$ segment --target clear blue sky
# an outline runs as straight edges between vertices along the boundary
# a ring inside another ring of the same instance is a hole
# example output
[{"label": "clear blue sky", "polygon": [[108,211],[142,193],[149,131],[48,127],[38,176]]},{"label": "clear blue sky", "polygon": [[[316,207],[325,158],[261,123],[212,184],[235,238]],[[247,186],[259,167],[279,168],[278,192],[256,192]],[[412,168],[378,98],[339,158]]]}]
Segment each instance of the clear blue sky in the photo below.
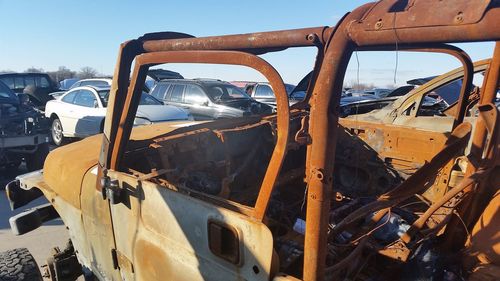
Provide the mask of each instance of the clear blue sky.
[{"label": "clear blue sky", "polygon": [[[145,33],[160,31],[177,31],[199,36],[217,35],[254,32],[328,25],[333,25],[347,12],[368,1],[303,1],[295,0],[255,1],[231,1],[227,0],[215,1],[139,1],[125,0],[121,1],[41,0],[0,0],[0,39],[0,70],[22,71],[30,67],[42,68],[47,71],[55,70],[61,65],[76,71],[85,66],[90,66],[107,75],[112,75],[119,45],[123,41],[138,37]],[[458,63],[450,59],[439,58],[431,64],[427,56],[400,53],[397,77],[397,84],[403,84],[407,79],[423,76],[438,74],[458,66]],[[313,67],[314,49],[300,49],[288,50],[280,54],[263,55],[278,69],[287,82],[296,83]],[[359,54],[361,80],[383,86],[391,83],[394,75],[395,53]],[[226,80],[263,80],[257,73],[245,69],[231,67],[171,65],[167,68],[179,71],[188,78],[201,77],[220,78]],[[492,44],[464,45],[473,59],[486,58],[492,55]],[[356,63],[350,63],[346,81],[356,79],[357,67]]]}]

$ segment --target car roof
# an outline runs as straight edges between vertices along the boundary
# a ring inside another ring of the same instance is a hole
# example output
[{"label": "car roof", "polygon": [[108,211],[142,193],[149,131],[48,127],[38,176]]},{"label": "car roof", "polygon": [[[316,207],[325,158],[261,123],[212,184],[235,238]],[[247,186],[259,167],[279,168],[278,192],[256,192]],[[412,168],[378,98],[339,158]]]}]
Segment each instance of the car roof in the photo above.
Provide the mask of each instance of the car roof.
[{"label": "car roof", "polygon": [[0,77],[5,76],[31,76],[35,75],[40,76],[50,76],[46,73],[36,72],[25,72],[21,73],[13,72],[9,72],[7,73],[0,73]]},{"label": "car roof", "polygon": [[231,83],[221,80],[213,79],[201,78],[198,78],[194,79],[168,79],[159,81],[158,84],[175,83],[188,83],[201,85],[212,84],[227,84],[232,85]]},{"label": "car roof", "polygon": [[86,79],[81,79],[77,81],[106,81],[108,82],[113,80],[110,78],[88,78]]},{"label": "car roof", "polygon": [[96,91],[109,91],[111,87],[109,86],[101,86],[85,85],[86,86],[82,86],[76,87],[68,91],[74,91],[80,89],[92,89]]}]

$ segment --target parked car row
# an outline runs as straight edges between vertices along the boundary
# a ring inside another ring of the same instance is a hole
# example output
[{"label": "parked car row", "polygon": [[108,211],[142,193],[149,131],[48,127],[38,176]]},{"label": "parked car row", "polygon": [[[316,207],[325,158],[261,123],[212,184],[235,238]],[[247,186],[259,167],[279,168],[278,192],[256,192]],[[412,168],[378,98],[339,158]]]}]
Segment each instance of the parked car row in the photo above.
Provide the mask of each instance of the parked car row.
[{"label": "parked car row", "polygon": [[200,79],[172,79],[160,81],[151,91],[151,95],[167,104],[182,107],[188,110],[196,120],[206,120],[247,116],[258,114],[269,114],[273,112],[272,106],[254,100],[249,95],[239,88],[227,82],[218,80]]},{"label": "parked car row", "polygon": [[[63,145],[69,137],[82,138],[103,132],[103,128],[110,88],[106,85],[101,87],[95,86],[82,86],[74,88],[46,104],[45,116],[52,121],[51,130],[52,141],[57,145]],[[134,125],[145,125],[160,122],[179,120],[187,120],[192,119],[187,111],[181,108],[164,104],[152,96],[143,92],[139,105]]]}]

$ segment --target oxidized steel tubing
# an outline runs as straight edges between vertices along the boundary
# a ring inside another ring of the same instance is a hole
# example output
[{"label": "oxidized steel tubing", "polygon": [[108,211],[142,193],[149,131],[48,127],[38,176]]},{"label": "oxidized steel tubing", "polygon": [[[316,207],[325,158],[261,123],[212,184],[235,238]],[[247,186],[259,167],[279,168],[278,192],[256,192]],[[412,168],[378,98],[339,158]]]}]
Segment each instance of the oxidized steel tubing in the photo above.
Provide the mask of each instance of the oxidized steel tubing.
[{"label": "oxidized steel tubing", "polygon": [[131,67],[132,62],[134,58],[138,53],[138,50],[136,41],[129,41],[121,44],[117,61],[113,77],[113,80],[109,96],[108,107],[105,120],[107,120],[104,125],[103,141],[99,160],[100,168],[107,168],[116,169],[116,163],[111,163],[111,159],[116,156],[111,155],[116,152],[112,145],[114,144],[109,141],[114,140],[116,133],[121,129],[115,125],[119,122],[122,111],[117,110],[123,107],[128,87]]},{"label": "oxidized steel tubing", "polygon": [[[338,119],[338,110],[344,77],[348,62],[354,48],[344,33],[347,24],[352,20],[356,21],[363,15],[364,11],[359,9],[355,12],[350,14],[340,23],[339,27],[333,35],[331,43],[327,42],[328,46],[325,50],[325,55],[317,79],[321,83],[315,83],[310,101],[311,105],[309,127],[312,143],[307,147],[308,153],[306,163],[307,179],[307,201],[304,262],[303,279],[306,281],[323,280],[325,267],[328,223],[328,217],[332,187],[333,164],[337,139]],[[370,4],[363,7],[369,8]]]},{"label": "oxidized steel tubing", "polygon": [[463,121],[468,103],[468,98],[471,92],[474,73],[474,65],[468,54],[461,49],[451,45],[436,43],[438,44],[427,44],[423,45],[415,44],[406,44],[398,45],[397,49],[394,44],[387,46],[370,46],[357,48],[360,50],[366,51],[367,50],[386,50],[390,49],[414,52],[432,52],[448,54],[458,59],[462,64],[464,71],[464,76],[458,101],[458,109],[453,126],[453,129]]},{"label": "oxidized steel tubing", "polygon": [[[116,159],[116,155],[111,155],[116,152],[111,142],[109,141],[114,139],[116,133],[120,130],[119,126],[116,126],[120,119],[123,112],[116,109],[123,109],[125,99],[129,85],[131,66],[135,56],[143,52],[140,40],[132,40],[122,43],[120,46],[117,62],[115,68],[108,104],[108,108],[105,119],[103,139],[99,162],[99,169],[98,174],[102,174],[100,170],[101,168],[111,168],[111,157]],[[173,32],[164,32],[160,33],[152,33],[144,35],[142,38],[173,38],[177,39],[181,37],[191,37],[191,35]],[[113,164],[113,169],[116,169],[116,163]],[[98,176],[98,181],[101,179]]]},{"label": "oxidized steel tubing", "polygon": [[[498,86],[500,67],[500,43],[497,42],[495,46],[493,57],[489,67],[486,72],[481,92],[480,104],[485,104],[493,102],[496,96]],[[476,127],[473,137],[472,141],[471,154],[478,160],[481,158],[487,133],[487,130],[481,117],[476,120],[475,128]],[[471,174],[475,171],[474,162],[473,164],[468,166],[467,173]]]},{"label": "oxidized steel tubing", "polygon": [[[489,67],[486,72],[481,91],[480,104],[492,103],[496,97],[500,76],[500,44],[498,41],[495,45],[493,56]],[[472,159],[467,167],[466,176],[473,174],[476,170],[484,151],[486,138],[488,132],[483,119],[481,115],[476,119],[475,130],[472,140],[471,150],[469,158]],[[458,211],[461,216],[464,216],[467,224],[471,224],[478,215],[478,206],[480,203],[481,197],[477,195],[472,195],[465,198],[461,205],[458,207]],[[450,223],[445,232],[447,245],[450,246],[457,240],[455,229],[462,223],[457,218],[453,218]],[[474,187],[472,186],[466,188],[464,192],[468,193],[472,191]]]},{"label": "oxidized steel tubing", "polygon": [[[274,68],[264,60],[254,55],[242,52],[232,51],[172,51],[168,52],[159,52],[143,54],[136,57],[136,63],[129,90],[125,103],[125,111],[128,114],[122,115],[119,125],[123,127],[123,134],[117,135],[114,146],[117,148],[116,158],[112,158],[112,163],[118,163],[130,135],[131,127],[125,127],[135,115],[137,108],[137,103],[133,103],[133,99],[139,96],[142,90],[142,84],[144,81],[144,74],[148,67],[153,65],[165,63],[202,63],[223,64],[244,65],[255,69],[260,72],[267,78],[271,85],[276,96],[277,108],[277,125],[278,133],[277,142],[275,147],[267,170],[263,180],[258,198],[255,206],[254,217],[260,220],[263,219],[269,200],[271,193],[276,181],[284,159],[288,142],[290,113],[289,112],[288,99],[284,85],[280,76]],[[138,84],[134,81],[142,81]]]},{"label": "oxidized steel tubing", "polygon": [[461,181],[460,184],[453,188],[437,201],[429,207],[423,215],[419,217],[405,233],[401,236],[401,240],[406,243],[410,242],[413,235],[424,226],[425,222],[442,206],[469,186],[476,183],[482,179],[485,179],[492,170],[491,167],[490,169],[484,170],[479,169],[479,170],[469,177],[466,178]]},{"label": "oxidized steel tubing", "polygon": [[409,198],[415,194],[422,192],[425,187],[425,183],[436,174],[438,170],[452,159],[456,154],[464,149],[468,142],[471,129],[470,123],[461,123],[453,132],[446,146],[429,162],[425,164],[405,181],[390,191],[378,197],[377,201],[367,204],[351,213],[338,223],[330,233],[331,237],[335,236],[356,221],[363,218],[369,214],[382,209],[394,206]]},{"label": "oxidized steel tubing", "polygon": [[[366,30],[367,24],[362,21],[357,22],[349,26],[347,31],[354,42],[359,46],[387,45],[396,43],[396,35],[398,44],[409,43],[428,43],[451,42],[495,41],[500,39],[500,29],[498,28],[500,16],[500,8],[494,7],[488,9],[483,17],[478,23],[472,24],[453,25],[454,23],[450,22],[450,25],[440,26],[418,27],[389,29],[368,31]],[[360,9],[359,7],[353,13]]]},{"label": "oxidized steel tubing", "polygon": [[192,38],[165,40],[143,41],[143,49],[147,52],[170,51],[179,50],[236,50],[265,48],[269,49],[283,47],[291,47],[314,46],[314,40],[308,35],[316,34],[318,39],[324,44],[329,37],[332,29],[328,27],[317,27],[313,28],[309,28],[290,30],[253,33],[236,35],[216,36],[196,38]]}]

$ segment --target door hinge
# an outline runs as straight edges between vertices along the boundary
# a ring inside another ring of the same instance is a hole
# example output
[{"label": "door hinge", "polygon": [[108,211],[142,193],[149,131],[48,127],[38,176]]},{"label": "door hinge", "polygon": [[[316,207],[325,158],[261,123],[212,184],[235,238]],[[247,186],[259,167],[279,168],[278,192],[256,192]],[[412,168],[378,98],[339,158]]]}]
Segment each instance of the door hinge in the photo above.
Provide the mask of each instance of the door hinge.
[{"label": "door hinge", "polygon": [[122,202],[122,198],[121,196],[122,194],[121,189],[119,186],[119,182],[115,179],[111,179],[107,174],[107,170],[103,170],[103,176],[101,180],[101,188],[102,196],[104,200],[109,199],[110,202],[113,206]]}]

